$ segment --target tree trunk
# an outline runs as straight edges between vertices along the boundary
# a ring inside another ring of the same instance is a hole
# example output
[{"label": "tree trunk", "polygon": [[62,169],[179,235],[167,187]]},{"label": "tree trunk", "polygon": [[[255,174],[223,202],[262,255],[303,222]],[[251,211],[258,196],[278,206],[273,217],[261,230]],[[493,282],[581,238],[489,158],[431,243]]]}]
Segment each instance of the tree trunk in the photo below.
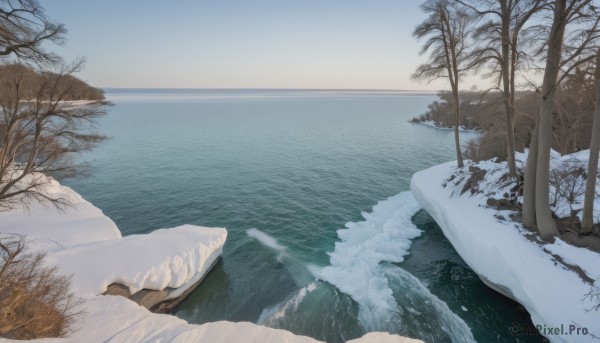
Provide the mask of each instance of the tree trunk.
[{"label": "tree trunk", "polygon": [[511,83],[510,79],[511,73],[511,67],[513,63],[510,57],[510,20],[511,20],[508,7],[506,0],[500,0],[502,16],[501,33],[502,59],[501,68],[503,88],[503,101],[505,110],[507,153],[507,158],[509,170],[509,176],[515,178],[516,176],[516,168],[514,150],[515,152],[514,131],[514,123],[513,125],[514,112],[513,103],[511,103]]},{"label": "tree trunk", "polygon": [[558,234],[556,226],[551,213],[549,197],[549,168],[552,133],[552,112],[554,105],[554,90],[547,96],[542,98],[542,103],[540,107],[540,117],[538,127],[538,145],[535,184],[535,209],[537,229],[543,239],[547,239]]},{"label": "tree trunk", "polygon": [[599,49],[596,56],[595,79],[595,85],[596,89],[595,96],[595,110],[592,134],[590,148],[590,154],[588,168],[588,175],[586,184],[582,222],[582,232],[587,233],[591,233],[593,226],[593,216],[596,182],[596,178],[598,170],[598,162],[600,150],[600,49]]},{"label": "tree trunk", "polygon": [[523,203],[522,214],[523,224],[528,227],[537,227],[535,205],[535,184],[536,169],[538,150],[538,146],[539,118],[536,122],[535,128],[533,132],[529,149],[528,156],[524,178],[523,191]]},{"label": "tree trunk", "polygon": [[556,226],[551,213],[549,197],[549,172],[550,156],[552,137],[552,116],[557,83],[558,74],[560,70],[560,66],[564,33],[567,19],[565,14],[566,8],[566,0],[557,0],[554,4],[554,18],[548,42],[548,48],[545,72],[542,87],[542,102],[540,108],[538,140],[538,148],[535,183],[535,207],[537,227],[540,234],[543,239],[547,239],[558,234]]},{"label": "tree trunk", "polygon": [[507,133],[506,137],[507,141],[507,158],[509,170],[509,176],[515,178],[516,178],[516,173],[515,150],[514,127],[513,121],[514,115],[514,110],[513,105],[509,104],[510,100],[506,99],[505,107],[506,111],[506,121]]},{"label": "tree trunk", "polygon": [[459,92],[459,81],[458,66],[456,52],[456,42],[448,20],[448,18],[444,9],[440,8],[440,18],[442,25],[442,33],[444,50],[446,63],[446,67],[448,71],[448,76],[451,86],[453,98],[454,116],[454,127],[455,145],[457,157],[457,164],[460,169],[464,166],[461,149],[459,135],[459,120],[460,108],[458,92]]},{"label": "tree trunk", "polygon": [[459,135],[459,126],[460,108],[458,92],[458,89],[453,89],[454,109],[455,113],[454,124],[455,148],[456,148],[457,160],[458,167],[461,168],[464,166],[461,149]]}]

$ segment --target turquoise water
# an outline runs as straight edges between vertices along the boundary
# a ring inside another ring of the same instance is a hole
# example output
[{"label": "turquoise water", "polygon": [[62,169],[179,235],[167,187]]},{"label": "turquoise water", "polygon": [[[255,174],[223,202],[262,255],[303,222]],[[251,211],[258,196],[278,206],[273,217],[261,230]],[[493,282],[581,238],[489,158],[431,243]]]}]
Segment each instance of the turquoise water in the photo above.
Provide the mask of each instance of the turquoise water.
[{"label": "turquoise water", "polygon": [[[430,216],[421,210],[404,226],[414,225],[424,232],[417,238],[403,238],[398,244],[412,243],[404,262],[375,264],[367,268],[379,276],[357,289],[353,298],[342,291],[347,285],[317,280],[320,271],[331,264],[329,252],[339,251],[335,243],[340,241],[336,231],[349,222],[363,222],[362,212],[370,212],[377,203],[408,190],[411,176],[416,171],[454,158],[452,132],[409,123],[409,119],[422,112],[435,97],[431,94],[403,92],[237,90],[133,90],[107,90],[107,97],[116,104],[100,122],[100,130],[111,139],[83,157],[93,165],[92,177],[67,183],[112,218],[125,236],[185,224],[226,227],[229,233],[222,259],[199,287],[175,310],[175,315],[194,323],[222,320],[255,322],[332,342],[359,337],[368,331],[385,330],[432,342],[467,342],[469,327],[475,340],[482,342],[539,341],[538,337],[512,337],[508,330],[512,323],[530,323],[527,313],[517,305],[485,287],[454,250]],[[373,256],[378,248],[355,244],[347,249],[360,256]],[[399,195],[380,206],[402,204],[405,195]],[[375,307],[379,298],[386,301]]]}]

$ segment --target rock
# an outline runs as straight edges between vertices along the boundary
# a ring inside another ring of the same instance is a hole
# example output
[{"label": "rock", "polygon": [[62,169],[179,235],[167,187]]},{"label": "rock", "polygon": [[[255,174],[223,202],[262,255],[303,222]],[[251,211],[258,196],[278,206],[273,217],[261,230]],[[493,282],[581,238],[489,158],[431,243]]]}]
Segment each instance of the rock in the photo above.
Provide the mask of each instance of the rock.
[{"label": "rock", "polygon": [[156,290],[143,289],[130,296],[129,298],[137,303],[142,306],[146,307],[147,309],[151,309],[156,305],[164,301],[170,293],[168,289]]},{"label": "rock", "polygon": [[498,200],[494,198],[488,198],[486,202],[487,206],[491,207],[495,207],[498,206]]},{"label": "rock", "polygon": [[122,284],[116,283],[111,284],[103,294],[106,295],[113,295],[122,296],[131,300],[153,312],[162,313],[167,313],[171,311],[187,297],[192,291],[196,289],[221,258],[217,258],[209,267],[204,275],[195,281],[192,280],[178,288],[173,288],[169,287],[159,290],[143,289],[131,295],[128,287]]},{"label": "rock", "polygon": [[509,200],[505,198],[499,199],[492,198],[488,198],[486,202],[487,206],[491,208],[493,208],[497,210],[514,210],[518,209],[514,201],[513,200]]},{"label": "rock", "polygon": [[131,296],[130,291],[129,293],[129,288],[121,284],[117,283],[113,283],[107,287],[107,289],[104,295],[115,295],[122,296],[128,298]]},{"label": "rock", "polygon": [[578,247],[585,247],[587,244],[584,239],[575,233],[570,231],[566,231],[568,232],[564,232],[561,236],[561,240],[562,239],[568,243],[569,243]]},{"label": "rock", "polygon": [[580,236],[574,232],[568,231],[563,233],[560,237],[565,241],[569,243],[578,247],[587,248],[593,251],[600,252],[600,237],[594,236]]},{"label": "rock", "polygon": [[589,246],[590,249],[597,252],[600,252],[600,237],[590,236],[587,237],[587,238]]},{"label": "rock", "polygon": [[479,193],[479,187],[478,189],[479,184],[484,178],[487,171],[483,170],[476,166],[471,165],[469,168],[470,175],[469,179],[465,183],[463,188],[461,191],[461,195],[465,193],[466,191],[471,190],[471,194],[475,194]]}]

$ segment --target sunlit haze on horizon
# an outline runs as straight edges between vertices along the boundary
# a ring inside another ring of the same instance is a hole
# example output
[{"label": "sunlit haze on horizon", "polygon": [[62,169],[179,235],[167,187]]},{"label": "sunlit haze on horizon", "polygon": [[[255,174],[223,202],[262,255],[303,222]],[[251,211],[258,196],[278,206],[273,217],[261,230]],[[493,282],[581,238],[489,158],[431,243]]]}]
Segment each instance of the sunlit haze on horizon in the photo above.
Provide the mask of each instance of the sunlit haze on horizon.
[{"label": "sunlit haze on horizon", "polygon": [[[50,47],[69,61],[84,56],[87,61],[80,78],[98,87],[181,88],[263,88],[431,90],[448,89],[447,82],[441,79],[430,84],[409,79],[418,64],[425,62],[426,56],[419,56],[420,43],[412,37],[413,28],[425,18],[419,7],[420,1],[320,1],[310,0],[298,2],[280,1],[181,1],[168,3],[155,1],[57,1],[41,0],[42,5],[53,20],[64,23],[69,31],[66,44],[61,47]],[[466,80],[461,88],[467,89],[474,85],[482,88],[482,81]]]}]

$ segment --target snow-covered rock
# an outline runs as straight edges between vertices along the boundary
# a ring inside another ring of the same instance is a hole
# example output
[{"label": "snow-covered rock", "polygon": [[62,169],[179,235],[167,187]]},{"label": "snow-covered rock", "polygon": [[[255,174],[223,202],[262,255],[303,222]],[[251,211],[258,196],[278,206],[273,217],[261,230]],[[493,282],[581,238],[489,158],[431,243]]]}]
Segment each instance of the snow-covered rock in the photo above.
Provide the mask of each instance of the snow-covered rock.
[{"label": "snow-covered rock", "polygon": [[43,187],[49,197],[67,199],[71,205],[59,211],[53,206],[32,201],[25,210],[21,208],[0,212],[0,232],[27,235],[28,247],[34,250],[47,252],[46,262],[57,266],[61,272],[72,277],[72,287],[77,296],[88,298],[105,292],[110,284],[117,283],[127,286],[131,295],[142,289],[159,290],[167,288],[178,288],[187,284],[192,285],[207,273],[221,253],[228,233],[224,228],[209,228],[187,225],[171,229],[157,230],[147,235],[134,235],[123,238],[116,225],[97,208],[70,188],[61,185],[56,181],[49,179],[49,183]]},{"label": "snow-covered rock", "polygon": [[[501,195],[505,191],[497,188],[501,174],[497,164],[488,161],[480,163],[478,167],[487,170],[486,178],[479,186],[481,193],[472,194],[468,192],[460,195],[460,180],[449,180],[450,176],[457,171],[456,162],[445,163],[414,174],[411,183],[411,189],[416,199],[440,226],[444,234],[467,264],[476,272],[485,283],[522,304],[530,314],[534,325],[540,325],[540,332],[554,342],[587,342],[594,341],[593,335],[600,338],[600,313],[588,310],[592,307],[592,302],[582,300],[591,287],[590,283],[585,281],[574,271],[566,267],[558,261],[557,256],[569,263],[579,266],[589,278],[597,281],[600,277],[600,254],[570,245],[559,239],[552,243],[536,243],[526,237],[528,232],[520,225],[510,220],[501,219],[498,214],[508,215],[510,211],[499,211],[486,206],[486,194],[495,191]],[[587,335],[574,333],[578,328],[586,328]],[[554,166],[562,164],[556,158],[566,160],[555,156]],[[576,158],[584,158],[586,153],[580,153]],[[563,331],[559,333],[553,329],[562,327]],[[525,156],[518,156],[521,162],[525,160]]]},{"label": "snow-covered rock", "polygon": [[103,293],[111,283],[117,283],[127,286],[131,295],[142,289],[159,290],[167,288],[178,288],[199,275],[204,276],[221,254],[228,232],[222,228],[207,228],[189,225],[185,225],[175,228],[157,230],[145,235],[133,235],[121,238],[80,245],[75,247],[48,254],[47,261],[60,267],[61,272],[72,276],[73,289],[79,296],[90,297]]}]

